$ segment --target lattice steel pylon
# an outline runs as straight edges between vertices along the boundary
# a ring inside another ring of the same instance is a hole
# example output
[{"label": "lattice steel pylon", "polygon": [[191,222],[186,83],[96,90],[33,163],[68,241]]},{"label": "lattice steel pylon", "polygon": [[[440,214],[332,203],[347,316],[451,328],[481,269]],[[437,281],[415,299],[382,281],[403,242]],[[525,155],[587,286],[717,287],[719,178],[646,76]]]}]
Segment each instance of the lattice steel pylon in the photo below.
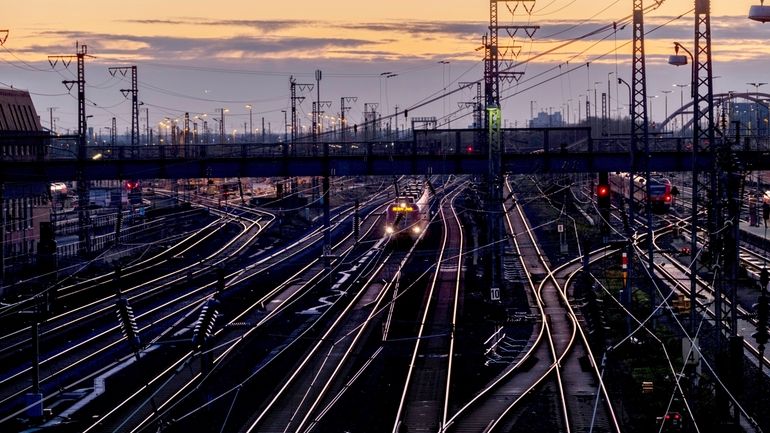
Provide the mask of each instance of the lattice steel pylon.
[{"label": "lattice steel pylon", "polygon": [[[718,141],[716,132],[717,120],[714,105],[710,0],[695,0],[695,16],[693,66],[693,161],[692,186],[693,190],[691,232],[692,265],[690,294],[691,304],[691,332],[694,336],[697,329],[697,278],[702,271],[713,272],[712,282],[714,281],[715,352],[720,360],[730,359],[729,365],[722,362],[717,362],[719,374],[728,374],[727,384],[735,386],[742,382],[743,348],[742,337],[737,336],[737,313],[736,302],[740,212],[743,177],[738,173],[741,165],[731,148],[731,144],[722,130]],[[697,234],[704,225],[699,217],[701,207],[707,210],[706,228],[708,235],[707,254],[699,253],[697,246]],[[730,357],[723,358],[725,334],[730,338]],[[733,421],[737,422],[739,411],[737,406],[733,406]],[[710,161],[706,166],[697,166],[697,159]],[[722,395],[719,400],[726,401],[728,396]]]},{"label": "lattice steel pylon", "polygon": [[[697,325],[696,311],[698,286],[697,277],[704,269],[705,262],[699,260],[698,238],[697,234],[702,227],[700,219],[700,209],[703,196],[707,197],[704,203],[708,213],[706,228],[709,234],[710,250],[716,245],[713,235],[717,229],[717,218],[718,210],[712,207],[719,203],[709,203],[716,193],[716,167],[699,167],[696,162],[698,154],[714,155],[715,144],[713,90],[713,79],[711,50],[710,0],[695,0],[695,12],[693,82],[692,90],[694,101],[693,139],[692,194],[691,235],[691,256],[692,266],[690,291],[691,311],[691,332],[694,333]],[[721,314],[721,307],[716,305],[718,311],[717,315]],[[722,320],[717,316],[717,323]]]},{"label": "lattice steel pylon", "polygon": [[[646,68],[644,30],[644,9],[643,0],[633,0],[633,41],[631,113],[632,130],[630,155],[632,168],[629,180],[629,196],[631,200],[629,207],[629,221],[633,226],[635,219],[635,204],[633,198],[635,194],[635,178],[634,173],[643,170],[645,175],[647,192],[647,197],[651,193],[650,186],[649,151],[649,122],[647,106]],[[645,200],[645,210],[647,217],[648,265],[649,271],[654,273],[652,231],[652,215],[649,200]],[[628,281],[632,281],[634,249],[633,242],[629,242],[628,255],[630,265]],[[648,292],[650,303],[650,308],[654,310],[655,302],[655,294],[652,288]],[[627,290],[625,300],[630,306],[631,296],[631,290]],[[641,152],[642,158],[639,158]]]},{"label": "lattice steel pylon", "polygon": [[137,66],[118,67],[112,67],[108,68],[109,73],[114,77],[118,72],[125,77],[130,71],[131,75],[131,89],[120,89],[121,93],[126,97],[131,94],[132,105],[131,144],[133,151],[139,144],[140,137],[139,126],[139,114],[138,89]]},{"label": "lattice steel pylon", "polygon": [[[490,0],[490,18],[489,33],[482,38],[485,54],[484,71],[487,135],[488,139],[487,148],[489,153],[488,196],[487,210],[489,211],[488,242],[492,244],[492,258],[490,266],[491,293],[498,293],[502,285],[502,248],[503,230],[502,219],[498,211],[502,205],[502,171],[501,126],[502,122],[500,104],[500,80],[511,82],[520,78],[523,72],[513,70],[515,65],[513,61],[518,55],[521,47],[514,42],[518,32],[523,31],[531,39],[540,26],[524,25],[500,25],[498,21],[498,6],[503,3],[513,17],[520,6],[531,16],[536,0]],[[507,45],[500,45],[500,30],[506,32],[511,42]],[[505,64],[504,69],[499,68],[501,63]],[[510,61],[506,58],[509,53],[511,57]]]},{"label": "lattice steel pylon", "polygon": [[298,90],[301,92],[310,91],[314,88],[314,84],[298,84],[292,75],[289,80],[290,84],[291,114],[291,151],[289,151],[289,146],[284,145],[284,154],[285,156],[296,151],[296,143],[298,126],[297,111],[297,104],[303,102],[306,97],[297,95]]},{"label": "lattice steel pylon", "polygon": [[48,56],[49,63],[53,69],[60,60],[67,68],[73,59],[76,59],[77,67],[77,80],[66,80],[62,82],[70,91],[76,83],[78,95],[78,144],[77,153],[78,165],[76,174],[78,202],[78,254],[84,257],[91,255],[91,221],[88,206],[90,198],[88,181],[85,180],[84,166],[87,155],[87,119],[85,107],[86,103],[85,94],[85,58],[90,56],[86,45],[79,45],[76,41],[76,53],[72,55],[62,55]]}]

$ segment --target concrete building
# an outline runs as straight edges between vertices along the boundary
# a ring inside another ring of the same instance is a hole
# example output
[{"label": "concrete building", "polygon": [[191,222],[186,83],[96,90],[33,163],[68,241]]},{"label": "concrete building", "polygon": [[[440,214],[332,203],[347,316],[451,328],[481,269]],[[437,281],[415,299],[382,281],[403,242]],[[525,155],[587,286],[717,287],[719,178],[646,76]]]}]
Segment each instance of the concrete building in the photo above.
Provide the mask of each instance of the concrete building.
[{"label": "concrete building", "polygon": [[[48,184],[42,181],[34,184],[22,184],[11,182],[0,183],[0,244],[0,282],[4,281],[7,270],[30,264],[34,259],[40,234],[40,222],[50,222],[50,210]],[[32,102],[29,92],[5,88],[0,88],[0,158],[7,160],[43,157],[47,153],[46,140],[49,135],[41,126],[39,117]]]},{"label": "concrete building", "polygon": [[560,127],[564,126],[562,116],[560,112],[557,112],[552,114],[542,111],[537,114],[537,116],[530,121],[529,126],[531,128],[539,128]]}]

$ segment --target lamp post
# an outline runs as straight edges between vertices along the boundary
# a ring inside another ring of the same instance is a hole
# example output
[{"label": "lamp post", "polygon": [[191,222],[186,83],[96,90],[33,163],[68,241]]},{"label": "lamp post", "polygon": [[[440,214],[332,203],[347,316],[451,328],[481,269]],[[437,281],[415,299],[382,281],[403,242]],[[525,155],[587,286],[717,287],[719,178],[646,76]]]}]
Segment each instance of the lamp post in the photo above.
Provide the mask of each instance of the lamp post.
[{"label": "lamp post", "polygon": [[[442,65],[442,79],[443,91],[446,92],[447,85],[446,82],[447,81],[446,76],[446,67],[449,66],[450,62],[445,60],[442,60],[437,62],[437,63]],[[446,109],[447,103],[446,99],[443,103],[443,116],[446,117]],[[450,102],[450,107],[451,105],[451,100]],[[451,71],[450,69],[450,73],[451,75]]]},{"label": "lamp post", "polygon": [[758,136],[760,127],[759,100],[759,88],[764,85],[769,84],[764,82],[750,82],[746,85],[752,85],[755,89],[755,93],[756,97],[755,102],[755,124],[753,128],[750,128],[755,132],[754,136]]},{"label": "lamp post", "polygon": [[652,123],[654,123],[653,110],[653,101],[658,98],[658,94],[653,96],[646,96],[649,101],[649,106],[648,104],[649,110],[649,118]]},{"label": "lamp post", "polygon": [[671,90],[665,90],[661,91],[665,96],[665,100],[664,104],[665,110],[665,120],[668,120],[669,115],[668,106],[668,95],[674,91]]},{"label": "lamp post", "polygon": [[683,110],[684,108],[683,89],[689,86],[689,84],[674,84],[673,87],[677,87],[680,88],[680,122],[679,126],[680,130],[680,135],[682,131],[683,133],[684,127],[684,115]]},{"label": "lamp post", "polygon": [[[394,78],[398,76],[400,74],[394,73],[389,73],[389,74],[385,76],[386,81],[385,82],[385,99],[387,103],[385,108],[384,106],[384,110],[388,110],[389,108],[389,103],[388,90],[387,79]],[[388,122],[389,127],[390,129],[390,122]]]},{"label": "lamp post", "polygon": [[225,113],[229,112],[229,109],[224,108],[220,108],[219,111],[220,111],[219,126],[220,144],[225,143],[226,141],[225,117]]},{"label": "lamp post", "polygon": [[611,78],[610,80],[611,75],[615,74],[615,72],[613,71],[607,74],[608,78],[607,83],[607,90],[608,88],[607,97],[608,118],[612,119],[612,110],[611,105],[612,107],[611,101],[612,99],[611,94],[612,96],[611,89]]},{"label": "lamp post", "polygon": [[593,87],[594,93],[594,118],[598,120],[598,98],[597,85],[604,84],[600,81],[596,81],[595,83],[594,81],[594,89]]},{"label": "lamp post", "polygon": [[248,104],[244,107],[249,110],[249,140],[254,143],[254,139],[253,130],[254,132],[253,125],[252,108],[253,108],[251,104]]},{"label": "lamp post", "polygon": [[630,116],[633,109],[633,99],[632,88],[630,84],[623,79],[619,77],[618,78],[618,82],[619,84],[623,84],[628,88],[629,92],[629,108]]}]

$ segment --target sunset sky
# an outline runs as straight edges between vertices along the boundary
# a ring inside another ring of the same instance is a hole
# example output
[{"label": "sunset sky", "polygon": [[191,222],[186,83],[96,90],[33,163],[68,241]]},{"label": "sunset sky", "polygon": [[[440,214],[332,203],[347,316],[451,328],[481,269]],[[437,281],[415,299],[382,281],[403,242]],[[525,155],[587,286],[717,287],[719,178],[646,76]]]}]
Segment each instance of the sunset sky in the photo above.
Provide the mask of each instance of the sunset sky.
[{"label": "sunset sky", "polygon": [[[482,72],[480,40],[488,24],[489,3],[485,0],[392,0],[380,3],[344,0],[276,2],[272,1],[168,1],[98,2],[79,0],[64,2],[30,0],[3,7],[0,28],[10,30],[9,38],[0,51],[0,85],[29,89],[45,126],[49,125],[47,107],[57,107],[54,114],[61,129],[75,127],[76,102],[60,82],[73,77],[74,66],[50,68],[46,55],[74,53],[75,40],[90,47],[87,72],[90,124],[97,129],[107,126],[111,117],[116,116],[121,130],[130,123],[130,105],[118,91],[130,84],[106,73],[109,66],[135,64],[139,66],[140,98],[150,110],[151,123],[185,113],[213,113],[222,106],[230,110],[228,129],[241,129],[248,116],[245,104],[252,104],[257,128],[263,115],[275,133],[283,131],[283,113],[289,105],[288,76],[293,75],[301,82],[312,82],[314,69],[323,69],[322,99],[335,102],[331,111],[339,111],[340,96],[358,96],[350,117],[360,120],[364,102],[378,102],[382,111],[392,113],[396,107],[410,107],[443,91],[457,89],[457,83],[479,80]],[[535,109],[570,110],[574,117],[589,87],[606,91],[609,71],[630,80],[630,26],[616,32],[604,31],[519,67],[526,74],[518,85],[505,86],[504,118],[521,126],[529,116],[530,101],[536,101]],[[747,90],[746,82],[770,80],[770,24],[765,26],[745,19],[750,6],[759,0],[713,1],[716,91]],[[500,22],[542,26],[532,41],[520,38],[519,62],[578,36],[623,19],[631,13],[632,1],[537,0],[531,17],[520,7],[513,18],[502,4]],[[689,83],[689,69],[666,65],[674,39],[692,45],[692,0],[667,0],[647,15],[646,30],[662,26],[647,36],[649,94],[661,96],[653,102],[653,119],[662,120],[665,111],[663,90],[671,90],[674,83]],[[458,109],[457,102],[470,100],[472,93],[464,90],[409,115],[441,117]],[[612,108],[625,113],[628,94],[621,90],[618,102],[615,84],[611,84]],[[679,88],[669,95],[669,112],[680,105]],[[554,76],[588,62],[593,64],[558,78]],[[464,127],[472,120],[467,116],[454,121],[452,126]],[[311,111],[310,98],[302,104],[303,116]],[[383,71],[399,75],[382,79]]]}]

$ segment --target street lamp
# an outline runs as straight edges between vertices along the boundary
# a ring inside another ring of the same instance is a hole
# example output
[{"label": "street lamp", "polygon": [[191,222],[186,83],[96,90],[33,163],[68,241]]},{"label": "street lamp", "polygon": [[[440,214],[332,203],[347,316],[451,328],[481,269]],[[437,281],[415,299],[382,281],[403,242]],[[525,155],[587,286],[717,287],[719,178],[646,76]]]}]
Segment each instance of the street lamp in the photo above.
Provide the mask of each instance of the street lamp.
[{"label": "street lamp", "polygon": [[764,6],[764,0],[761,0],[761,4],[752,6],[751,5],[748,18],[763,23],[770,22],[770,6]]},{"label": "street lamp", "polygon": [[[690,51],[679,42],[674,42],[675,54],[669,57],[669,64],[676,66],[684,66],[688,64],[688,56],[692,62],[691,71],[691,97],[695,98],[696,94],[696,79],[695,60],[691,51]],[[699,108],[693,104],[693,117],[695,120],[695,110]],[[682,50],[689,56],[682,55],[678,54],[680,49]],[[682,120],[681,129],[684,130],[684,123],[683,112],[682,114]],[[693,144],[693,148],[695,148],[695,141]],[[682,100],[682,107],[683,105],[683,98]],[[680,84],[675,86],[681,86]]]},{"label": "street lamp", "polygon": [[[386,103],[383,107],[382,105],[383,111],[389,111],[389,101],[387,79],[394,78],[400,75],[397,73],[389,72],[384,75],[381,74],[381,78],[385,78],[385,99]],[[390,128],[390,120],[388,123],[388,128]],[[382,99],[382,94],[380,97],[381,101]]]},{"label": "street lamp", "polygon": [[[451,67],[448,60],[440,60],[437,62],[441,67],[441,83],[444,87],[444,91],[446,92],[446,81],[447,83],[446,74],[446,70],[447,66]],[[444,101],[444,117],[446,117],[446,111],[447,101]],[[450,78],[450,82],[451,80],[452,71],[450,68],[449,72]],[[450,107],[453,101],[449,101]]]},{"label": "street lamp", "polygon": [[618,82],[619,84],[623,84],[628,88],[629,96],[629,114],[633,119],[632,113],[633,107],[633,103],[632,88],[630,84],[623,79],[619,77],[618,78]]}]

